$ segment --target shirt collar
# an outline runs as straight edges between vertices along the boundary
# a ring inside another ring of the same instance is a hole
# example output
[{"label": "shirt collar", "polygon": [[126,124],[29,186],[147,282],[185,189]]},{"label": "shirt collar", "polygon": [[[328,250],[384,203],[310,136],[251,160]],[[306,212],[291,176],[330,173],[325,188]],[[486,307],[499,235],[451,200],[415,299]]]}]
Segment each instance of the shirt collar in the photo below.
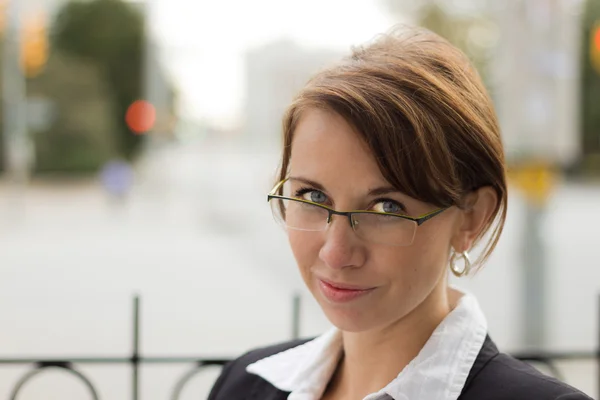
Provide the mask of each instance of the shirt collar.
[{"label": "shirt collar", "polygon": [[[487,333],[487,323],[474,295],[461,292],[462,296],[455,307],[435,330],[419,353],[392,382],[378,392],[366,397],[365,400],[393,399],[398,400],[456,400],[462,391],[470,371],[484,343]],[[334,328],[313,340],[293,348],[260,360],[248,366],[247,371],[261,377],[282,391],[290,392],[288,400],[316,400],[320,398],[338,363],[342,348],[341,332]]]}]

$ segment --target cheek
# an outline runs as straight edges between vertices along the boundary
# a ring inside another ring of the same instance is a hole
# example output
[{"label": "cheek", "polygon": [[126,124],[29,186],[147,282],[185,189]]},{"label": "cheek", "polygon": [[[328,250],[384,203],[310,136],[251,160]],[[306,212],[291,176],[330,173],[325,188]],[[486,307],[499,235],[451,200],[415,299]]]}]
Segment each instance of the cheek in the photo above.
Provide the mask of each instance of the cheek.
[{"label": "cheek", "polygon": [[383,248],[378,251],[373,252],[374,259],[373,265],[378,266],[379,272],[389,280],[392,286],[393,290],[398,290],[406,294],[415,288],[419,275],[423,275],[423,258],[419,249],[414,246],[394,248],[391,247]]},{"label": "cheek", "polygon": [[393,283],[396,290],[400,290],[404,293],[419,291],[425,286],[429,287],[437,282],[446,265],[450,243],[449,235],[442,229],[422,229],[411,246],[394,248],[389,247],[373,253],[378,258],[374,265],[379,265],[386,269],[386,274]]},{"label": "cheek", "polygon": [[416,262],[421,268],[437,270],[445,268],[450,249],[451,231],[450,227],[445,224],[432,224],[429,226],[422,225],[412,246],[418,260]]},{"label": "cheek", "polygon": [[288,238],[293,255],[302,274],[305,275],[316,262],[318,258],[319,251],[321,247],[320,239],[318,234],[314,232],[307,232],[290,230],[288,233]]}]

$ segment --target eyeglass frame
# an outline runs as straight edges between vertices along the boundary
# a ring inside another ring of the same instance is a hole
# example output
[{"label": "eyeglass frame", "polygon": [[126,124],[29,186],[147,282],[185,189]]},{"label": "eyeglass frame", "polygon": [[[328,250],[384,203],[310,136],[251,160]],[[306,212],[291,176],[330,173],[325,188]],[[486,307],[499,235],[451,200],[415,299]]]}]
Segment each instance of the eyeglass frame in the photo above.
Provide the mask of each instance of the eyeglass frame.
[{"label": "eyeglass frame", "polygon": [[442,212],[451,207],[443,207],[417,217],[412,217],[404,214],[388,213],[376,211],[363,210],[339,211],[324,205],[307,200],[277,195],[276,193],[289,178],[285,178],[275,185],[275,187],[271,190],[267,196],[267,202],[269,202],[273,199],[280,199],[300,202],[319,207],[327,211],[328,215],[326,226],[330,224],[333,215],[338,215],[345,216],[348,218],[351,228],[355,231],[355,225],[352,218],[353,214],[370,214],[395,217],[400,218],[414,222],[419,226],[428,220],[442,213]]}]

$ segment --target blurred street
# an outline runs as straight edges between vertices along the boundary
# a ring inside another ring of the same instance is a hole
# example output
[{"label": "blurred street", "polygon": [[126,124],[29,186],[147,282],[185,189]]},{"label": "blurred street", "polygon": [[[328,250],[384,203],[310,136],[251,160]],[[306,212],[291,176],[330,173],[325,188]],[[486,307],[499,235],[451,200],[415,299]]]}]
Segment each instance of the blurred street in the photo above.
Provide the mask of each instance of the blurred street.
[{"label": "blurred street", "polygon": [[[62,356],[66,354],[119,355],[129,351],[130,298],[138,292],[142,297],[144,335],[143,353],[165,354],[234,355],[256,345],[287,339],[290,335],[291,283],[296,274],[284,271],[294,267],[289,258],[269,245],[269,239],[255,236],[258,230],[270,234],[278,230],[272,222],[265,198],[267,190],[251,189],[261,179],[265,185],[268,173],[258,170],[265,165],[231,166],[217,175],[214,168],[224,168],[227,156],[223,153],[218,157],[192,147],[169,149],[153,156],[154,163],[145,165],[136,173],[140,180],[125,203],[119,203],[109,198],[97,181],[69,183],[33,183],[15,202],[10,187],[3,185],[0,194],[2,200],[0,232],[2,276],[0,280],[0,353],[4,356]],[[98,384],[115,390],[104,398],[116,399],[125,395],[125,387]],[[0,398],[16,379],[7,373],[0,382]],[[155,380],[167,388],[174,378]],[[280,276],[273,275],[275,261],[280,264]],[[204,389],[208,388],[215,376],[207,376]],[[32,389],[43,393],[44,385],[32,385]],[[257,158],[274,166],[275,160]],[[113,383],[113,375],[123,373],[117,370],[107,378]],[[256,224],[264,225],[264,229],[255,230]],[[160,388],[147,386],[160,393]]]},{"label": "blurred street", "polygon": [[[265,196],[271,184],[278,156],[275,152],[255,154],[230,146],[198,143],[190,145],[172,145],[153,155],[152,162],[141,163],[136,172],[137,181],[130,196],[121,204],[110,199],[97,181],[51,183],[34,181],[17,202],[12,202],[10,186],[2,185],[1,243],[0,318],[0,353],[4,356],[39,356],[124,354],[129,351],[130,297],[137,292],[143,297],[144,354],[197,354],[230,356],[259,345],[290,338],[291,297],[301,286],[283,234],[272,220]],[[544,238],[548,247],[548,348],[554,350],[592,350],[596,344],[597,305],[600,291],[600,269],[585,264],[597,259],[600,187],[573,183],[560,185],[549,207]],[[486,313],[493,337],[508,350],[520,350],[521,327],[518,311],[522,308],[519,248],[522,238],[522,200],[514,189],[506,232],[484,274],[456,283],[476,293]],[[307,295],[302,321],[304,335],[318,334],[328,325]],[[592,363],[567,367],[567,376],[582,389],[594,394]],[[161,393],[173,379],[146,380],[145,389]],[[178,371],[154,369],[147,374],[172,374]],[[120,398],[119,385],[108,386],[116,391],[107,398]],[[0,394],[7,390],[10,380],[0,382]],[[207,376],[203,386],[198,382],[200,392],[208,387],[211,378]],[[104,376],[92,369],[91,376]],[[501,293],[513,294],[499,300]]]}]

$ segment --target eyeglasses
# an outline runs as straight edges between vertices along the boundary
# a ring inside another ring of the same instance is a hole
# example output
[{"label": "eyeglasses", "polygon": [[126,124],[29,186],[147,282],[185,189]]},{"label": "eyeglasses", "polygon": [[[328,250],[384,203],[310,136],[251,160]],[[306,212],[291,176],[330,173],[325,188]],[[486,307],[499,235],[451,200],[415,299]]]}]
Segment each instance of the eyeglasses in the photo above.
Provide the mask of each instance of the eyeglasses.
[{"label": "eyeglasses", "polygon": [[284,189],[284,184],[289,180],[286,178],[277,184],[267,196],[267,200],[270,204],[275,220],[285,228],[295,230],[313,232],[324,231],[331,222],[333,215],[346,216],[354,232],[362,239],[373,243],[397,246],[409,246],[413,243],[417,228],[426,221],[440,214],[448,208],[441,208],[418,217],[412,217],[401,214],[373,211],[359,210],[344,212],[335,210],[322,204],[291,196],[288,189]]}]

